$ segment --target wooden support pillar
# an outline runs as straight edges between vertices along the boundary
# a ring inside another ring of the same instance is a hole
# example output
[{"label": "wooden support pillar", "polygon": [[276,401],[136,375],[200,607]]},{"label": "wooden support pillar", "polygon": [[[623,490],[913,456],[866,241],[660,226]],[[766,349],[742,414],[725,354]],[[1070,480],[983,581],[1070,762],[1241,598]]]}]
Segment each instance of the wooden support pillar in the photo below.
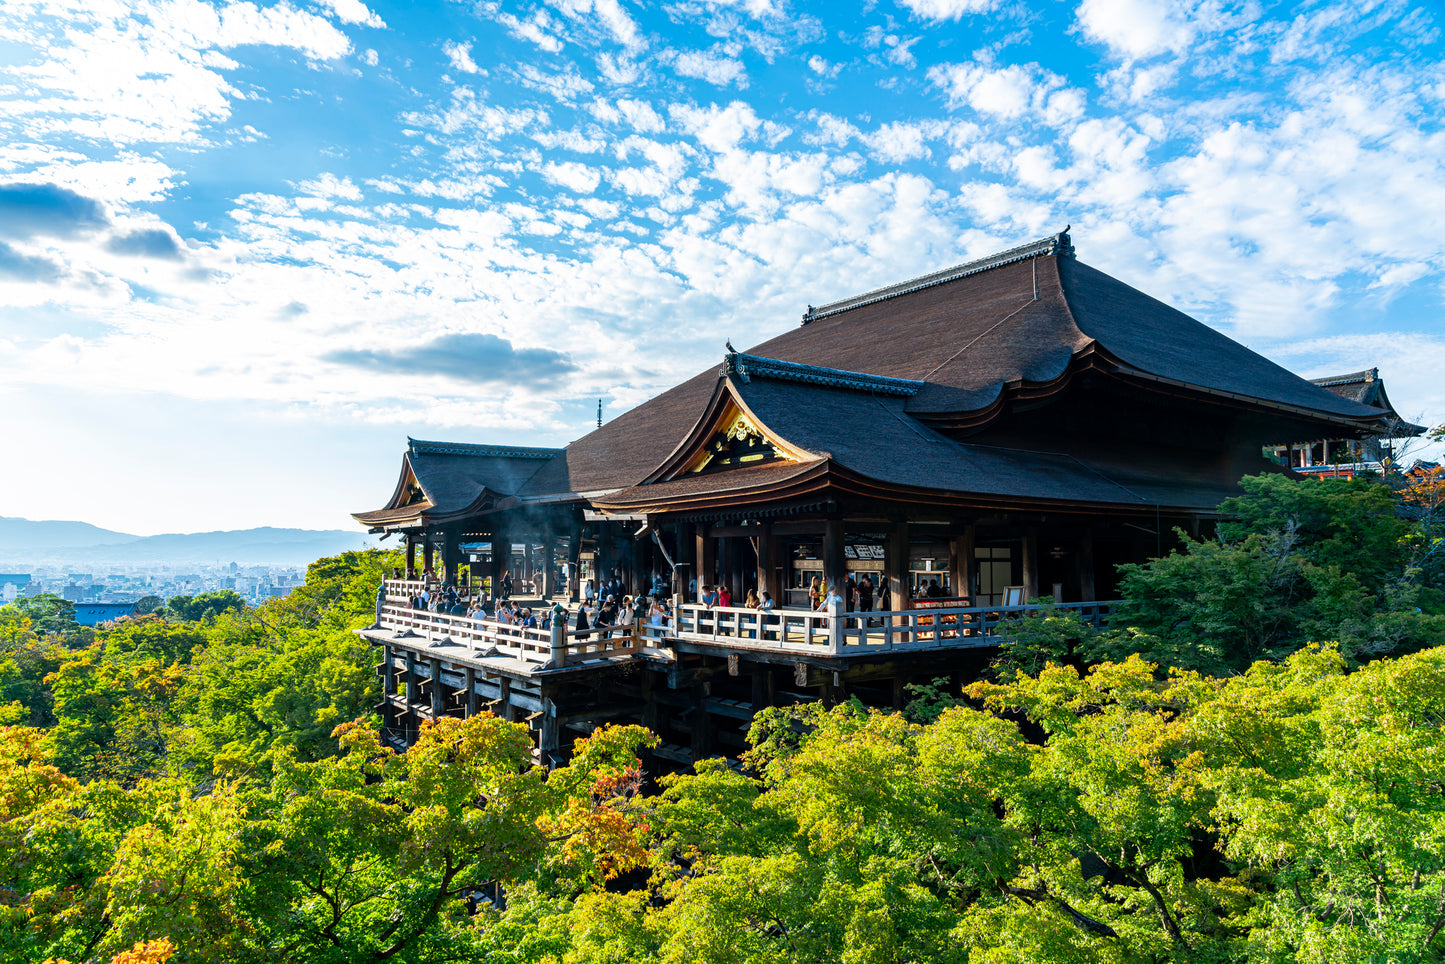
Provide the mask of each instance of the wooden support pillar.
[{"label": "wooden support pillar", "polygon": [[441,663],[439,659],[434,658],[428,661],[431,677],[431,698],[430,705],[432,720],[439,720],[446,716],[446,694],[442,684],[441,673]]},{"label": "wooden support pillar", "polygon": [[443,582],[451,581],[454,586],[458,583],[459,574],[458,570],[460,561],[459,538],[459,532],[454,528],[443,529],[443,545],[441,578]]},{"label": "wooden support pillar", "polygon": [[492,598],[500,598],[502,577],[510,563],[511,547],[510,537],[499,521],[493,521],[491,537],[491,560],[489,570]]},{"label": "wooden support pillar", "polygon": [[567,590],[568,602],[576,604],[580,599],[582,581],[580,565],[582,549],[582,536],[583,530],[581,517],[579,513],[575,518],[570,537],[570,552],[571,560]]},{"label": "wooden support pillar", "polygon": [[772,588],[772,579],[776,556],[770,523],[758,527],[757,533],[752,537],[756,546],[756,564],[754,576],[755,583],[759,596],[764,591],[771,593],[776,601],[777,595]]},{"label": "wooden support pillar", "polygon": [[890,596],[890,609],[897,611],[911,609],[908,597],[909,565],[909,527],[906,519],[896,521],[890,526],[885,551],[885,577],[888,583]]},{"label": "wooden support pillar", "polygon": [[393,701],[396,694],[396,675],[394,663],[394,649],[389,645],[383,645],[382,684],[383,693],[382,712],[384,729],[395,729],[398,713]]},{"label": "wooden support pillar", "polygon": [[751,703],[755,713],[771,705],[771,664],[756,662],[751,664]]},{"label": "wooden support pillar", "polygon": [[635,532],[630,532],[627,538],[629,571],[627,589],[630,594],[636,597],[650,592],[651,580],[650,568],[646,564],[651,543],[649,538],[639,539]]},{"label": "wooden support pillar", "polygon": [[659,706],[654,692],[660,673],[644,668],[641,672],[639,681],[642,701],[642,725],[651,732],[655,734],[659,732]]},{"label": "wooden support pillar", "polygon": [[716,584],[716,539],[711,536],[705,526],[698,526],[695,539],[696,551],[695,555],[697,567],[696,574],[697,592],[689,602],[698,602],[705,591],[705,587]]},{"label": "wooden support pillar", "polygon": [[433,548],[432,533],[429,528],[423,535],[423,571],[428,574],[434,574],[433,569]]},{"label": "wooden support pillar", "polygon": [[406,578],[411,579],[416,578],[416,543],[412,534],[408,533],[405,537],[405,550],[406,556],[405,560],[406,572]]},{"label": "wooden support pillar", "polygon": [[673,526],[675,577],[672,582],[671,591],[673,595],[684,597],[687,602],[693,601],[688,594],[689,581],[697,577],[698,544],[694,525],[679,523]]},{"label": "wooden support pillar", "polygon": [[512,701],[512,680],[506,676],[499,676],[498,681],[500,693],[501,715],[503,719],[509,722],[516,722],[518,715]]},{"label": "wooden support pillar", "polygon": [[476,715],[478,706],[478,696],[476,690],[476,670],[472,667],[465,667],[464,672],[464,685],[465,689],[464,700],[464,711],[465,717],[469,718]]},{"label": "wooden support pillar", "polygon": [[556,707],[552,700],[544,697],[542,701],[542,715],[540,721],[539,748],[542,764],[550,768],[560,762],[560,728],[558,724]]},{"label": "wooden support pillar", "polygon": [[1086,525],[1081,535],[1079,556],[1081,601],[1088,602],[1096,601],[1095,567],[1094,554],[1094,525]]},{"label": "wooden support pillar", "polygon": [[973,574],[975,567],[975,549],[976,527],[970,522],[952,536],[950,551],[950,578],[952,586],[951,595],[959,597],[967,597],[972,605],[974,595]]},{"label": "wooden support pillar", "polygon": [[690,718],[691,726],[691,749],[694,761],[702,760],[712,754],[712,732],[706,704],[708,693],[708,684],[698,681],[693,688],[693,711]]},{"label": "wooden support pillar", "polygon": [[605,521],[595,523],[597,530],[597,545],[594,560],[594,570],[600,598],[602,585],[611,582],[614,571],[618,569],[613,541],[612,524]]},{"label": "wooden support pillar", "polygon": [[[847,577],[844,547],[844,533],[843,520],[839,518],[827,518],[824,523],[823,544],[823,570],[828,589],[840,596],[844,596],[844,585]],[[845,609],[850,607],[852,601],[845,599]]]},{"label": "wooden support pillar", "polygon": [[1022,542],[1022,562],[1025,602],[1030,603],[1039,595],[1038,576],[1038,550],[1037,525],[1030,524],[1026,526]]},{"label": "wooden support pillar", "polygon": [[408,648],[405,652],[406,675],[405,690],[406,716],[406,736],[405,740],[408,745],[414,741],[420,716],[419,712],[420,688],[416,673],[416,654]]}]

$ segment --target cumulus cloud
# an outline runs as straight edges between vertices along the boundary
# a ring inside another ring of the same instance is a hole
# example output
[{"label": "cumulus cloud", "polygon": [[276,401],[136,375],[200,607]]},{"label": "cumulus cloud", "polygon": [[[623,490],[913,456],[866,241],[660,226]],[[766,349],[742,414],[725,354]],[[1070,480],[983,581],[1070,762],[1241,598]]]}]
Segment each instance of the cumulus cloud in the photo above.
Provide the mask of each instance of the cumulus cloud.
[{"label": "cumulus cloud", "polygon": [[554,379],[575,370],[576,366],[564,353],[544,348],[517,348],[508,340],[492,334],[478,333],[453,333],[439,336],[417,345],[391,349],[348,349],[329,352],[322,356],[325,361],[387,374],[442,376],[462,381],[482,383],[523,380],[533,382]]},{"label": "cumulus cloud", "polygon": [[1118,56],[1130,59],[1140,59],[1183,49],[1193,37],[1194,29],[1187,12],[1188,4],[1159,2],[1155,0],[1082,0],[1077,11],[1078,26],[1087,38],[1105,45]]},{"label": "cumulus cloud", "polygon": [[128,256],[144,257],[165,260],[181,260],[183,256],[181,247],[175,235],[162,228],[138,229],[121,235],[115,235],[106,241],[105,248],[113,253]]},{"label": "cumulus cloud", "polygon": [[749,85],[745,67],[737,57],[723,48],[715,48],[709,51],[698,51],[694,50],[677,53],[672,60],[673,69],[680,75],[703,80],[720,87],[734,85],[743,90]]},{"label": "cumulus cloud", "polygon": [[487,73],[471,58],[472,43],[459,44],[454,41],[448,41],[443,44],[443,51],[447,56],[453,68],[464,73],[475,74],[483,74]]},{"label": "cumulus cloud", "polygon": [[42,256],[24,254],[6,242],[0,241],[0,278],[23,282],[53,282],[60,278],[64,272],[63,265]]},{"label": "cumulus cloud", "polygon": [[589,194],[596,190],[602,178],[601,171],[583,164],[574,162],[548,163],[543,170],[543,176],[550,183],[566,187],[578,193]]},{"label": "cumulus cloud", "polygon": [[52,183],[20,183],[0,184],[0,236],[21,239],[40,235],[56,237],[71,237],[107,226],[109,219],[104,208],[98,201]]},{"label": "cumulus cloud", "polygon": [[372,11],[360,0],[319,0],[326,6],[331,9],[337,18],[348,24],[357,24],[377,28],[385,28],[386,24],[377,14]]},{"label": "cumulus cloud", "polygon": [[1001,0],[899,0],[900,5],[922,19],[937,21],[957,21],[965,15],[970,15],[990,12],[998,8]]}]

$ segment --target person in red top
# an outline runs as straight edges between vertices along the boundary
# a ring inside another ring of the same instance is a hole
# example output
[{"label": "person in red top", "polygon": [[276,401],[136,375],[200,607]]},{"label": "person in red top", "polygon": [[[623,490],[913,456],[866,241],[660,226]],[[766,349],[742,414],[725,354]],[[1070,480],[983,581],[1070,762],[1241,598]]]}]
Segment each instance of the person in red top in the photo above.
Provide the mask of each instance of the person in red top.
[{"label": "person in red top", "polygon": [[732,599],[730,590],[726,585],[718,587],[718,605],[725,608],[732,606]]}]

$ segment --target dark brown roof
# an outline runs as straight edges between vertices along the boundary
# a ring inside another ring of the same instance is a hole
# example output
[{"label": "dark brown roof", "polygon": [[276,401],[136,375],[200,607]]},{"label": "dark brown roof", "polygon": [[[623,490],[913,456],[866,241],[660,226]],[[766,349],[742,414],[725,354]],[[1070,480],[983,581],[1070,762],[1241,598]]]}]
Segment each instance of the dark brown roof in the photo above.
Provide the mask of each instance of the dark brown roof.
[{"label": "dark brown roof", "polygon": [[[414,443],[409,462],[438,513],[457,512],[488,494],[516,494],[524,500],[586,496],[602,504],[642,503],[653,494],[685,499],[731,487],[799,485],[801,476],[777,465],[638,487],[694,432],[723,376],[768,428],[796,447],[825,457],[808,472],[905,488],[1054,501],[1213,507],[1247,467],[1220,465],[1187,451],[1142,458],[1127,452],[1033,452],[955,441],[923,424],[965,426],[995,417],[1001,399],[1032,386],[1062,385],[1090,365],[1121,379],[1164,384],[1169,391],[1211,398],[1222,405],[1355,431],[1380,419],[1380,410],[1309,383],[1168,305],[1075,260],[1067,233],[809,311],[802,324],[683,382],[545,458],[527,455],[519,465],[498,452],[441,453],[441,443]],[[415,451],[416,444],[436,447],[436,453]],[[885,384],[870,375],[906,381]]]},{"label": "dark brown roof", "polygon": [[1392,406],[1385,392],[1383,379],[1379,378],[1378,367],[1367,370],[1341,375],[1312,379],[1311,383],[1329,392],[1359,404],[1386,411],[1391,421],[1386,427],[1386,433],[1394,437],[1411,437],[1423,434],[1428,427],[1406,422]]},{"label": "dark brown roof", "polygon": [[[1059,235],[983,260],[811,310],[798,326],[749,350],[747,354],[801,364],[926,382],[906,403],[907,412],[923,417],[988,408],[1010,384],[1047,382],[1065,376],[1076,357],[1101,348],[1128,375],[1176,382],[1185,387],[1226,396],[1241,405],[1283,406],[1322,419],[1373,419],[1378,413],[1315,386],[1186,315],[1074,259],[1068,235]],[[565,456],[550,463],[526,485],[523,496],[610,491],[632,486],[658,467],[692,428],[715,388],[721,370],[710,368],[567,446]]]},{"label": "dark brown roof", "polygon": [[730,380],[730,390],[764,431],[819,457],[817,462],[786,463],[691,476],[631,488],[596,501],[620,509],[705,503],[707,495],[734,496],[741,490],[778,489],[779,496],[797,497],[800,477],[820,478],[817,468],[825,461],[830,485],[862,495],[875,483],[880,490],[913,490],[947,494],[962,502],[1005,504],[1020,500],[1066,507],[1101,506],[1143,509],[1157,506],[1208,511],[1232,493],[1242,470],[1263,471],[1264,461],[1240,468],[1196,453],[1150,451],[1151,459],[1126,450],[1107,452],[1028,451],[955,441],[919,422],[906,412],[907,395],[873,395],[798,381],[755,378],[750,381]]},{"label": "dark brown roof", "polygon": [[[514,495],[547,463],[562,455],[562,449],[438,442],[408,439],[408,451],[404,458],[400,478],[392,497],[382,509],[352,514],[354,519],[368,525],[394,524],[409,521],[436,521],[466,513],[485,501]],[[408,481],[413,477],[425,496],[423,501],[407,504]]]}]

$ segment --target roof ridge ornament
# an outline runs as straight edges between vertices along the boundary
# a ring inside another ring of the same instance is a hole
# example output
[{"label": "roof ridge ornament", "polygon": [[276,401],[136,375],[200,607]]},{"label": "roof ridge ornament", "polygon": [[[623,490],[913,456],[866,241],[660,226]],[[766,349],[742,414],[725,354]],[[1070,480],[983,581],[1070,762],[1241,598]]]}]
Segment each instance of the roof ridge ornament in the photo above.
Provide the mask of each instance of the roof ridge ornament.
[{"label": "roof ridge ornament", "polygon": [[904,397],[912,397],[925,385],[924,381],[899,378],[803,364],[733,351],[725,355],[720,374],[725,377],[735,377],[746,384],[755,378],[811,384],[826,387]]},{"label": "roof ridge ornament", "polygon": [[853,309],[897,297],[1032,258],[1051,256],[1075,258],[1075,251],[1070,238],[1071,223],[1059,233],[979,259],[934,272],[819,306],[809,305],[802,318],[803,325]]},{"label": "roof ridge ornament", "polygon": [[472,443],[428,441],[415,439],[408,437],[408,453],[415,455],[467,455],[525,459],[551,459],[563,453],[564,449]]}]

